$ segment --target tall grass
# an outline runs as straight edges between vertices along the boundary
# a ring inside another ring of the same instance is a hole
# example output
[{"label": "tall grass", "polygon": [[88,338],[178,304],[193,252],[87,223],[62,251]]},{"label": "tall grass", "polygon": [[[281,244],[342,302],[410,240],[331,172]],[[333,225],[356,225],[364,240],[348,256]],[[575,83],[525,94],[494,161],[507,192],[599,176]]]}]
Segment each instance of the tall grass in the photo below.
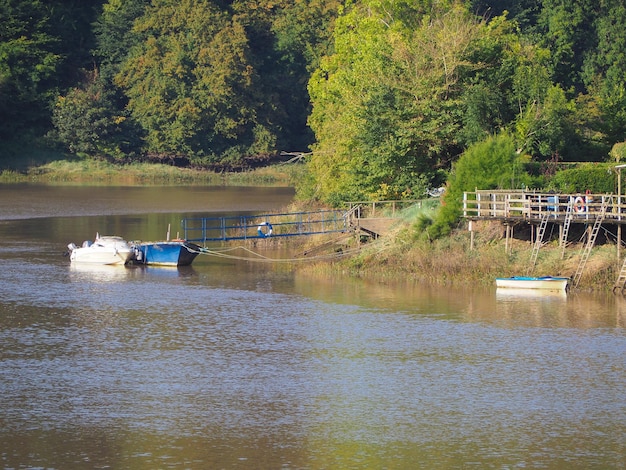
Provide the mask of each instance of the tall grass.
[{"label": "tall grass", "polygon": [[[390,239],[380,239],[364,246],[358,255],[334,263],[304,268],[312,269],[318,273],[325,270],[328,275],[345,274],[357,277],[386,281],[402,281],[427,282],[431,284],[495,286],[495,278],[524,275],[548,275],[573,277],[579,262],[582,245],[576,245],[567,248],[565,259],[561,259],[561,249],[556,242],[541,247],[536,265],[531,269],[530,262],[532,246],[529,240],[510,239],[508,253],[500,224],[491,222],[483,224],[480,231],[475,232],[474,249],[470,249],[470,234],[465,230],[454,230],[451,235],[431,242],[415,234],[415,225],[407,224]],[[617,262],[615,245],[608,244],[594,247],[578,287],[583,290],[607,291],[612,288],[620,268]]]},{"label": "tall grass", "polygon": [[173,185],[190,184],[218,185],[267,186],[292,186],[295,180],[303,170],[302,165],[277,165],[239,173],[218,173],[210,171],[176,167],[160,164],[141,163],[122,165],[96,160],[80,159],[82,160],[57,160],[37,166],[33,166],[22,172],[11,170],[4,170],[0,175],[0,183],[28,182],[51,183],[101,184],[142,185],[169,184]]}]

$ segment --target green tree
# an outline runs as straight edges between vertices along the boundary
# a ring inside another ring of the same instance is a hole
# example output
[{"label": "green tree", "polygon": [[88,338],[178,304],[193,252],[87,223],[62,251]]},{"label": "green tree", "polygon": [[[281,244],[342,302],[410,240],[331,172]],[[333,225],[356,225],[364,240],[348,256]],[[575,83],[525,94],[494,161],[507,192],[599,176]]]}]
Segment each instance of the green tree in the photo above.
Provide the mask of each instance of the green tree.
[{"label": "green tree", "polygon": [[337,21],[335,31],[335,53],[322,59],[320,67],[313,75],[309,85],[313,108],[309,121],[317,140],[308,166],[313,176],[300,194],[316,197],[335,204],[347,198],[384,198],[422,195],[435,176],[437,168],[446,165],[458,150],[457,134],[461,123],[460,81],[467,69],[473,68],[466,58],[468,47],[478,36],[482,25],[459,4],[439,2],[394,3],[367,1],[354,5]]},{"label": "green tree", "polygon": [[617,175],[613,164],[595,163],[586,162],[573,168],[567,168],[556,172],[550,181],[550,188],[561,193],[582,193],[588,191],[595,194],[606,193],[617,193]]},{"label": "green tree", "polygon": [[141,37],[133,33],[133,25],[136,19],[142,15],[150,3],[150,0],[110,0],[103,5],[102,12],[93,26],[97,44],[95,53],[98,60],[101,75],[105,76],[107,80],[112,79],[112,75],[118,72],[121,65],[131,49],[139,44]]},{"label": "green tree", "polygon": [[577,94],[585,91],[581,73],[586,56],[596,45],[594,24],[597,10],[597,0],[542,0],[542,6],[538,21],[537,33],[538,45],[550,51],[549,68],[552,79],[568,94],[568,98],[572,98]]},{"label": "green tree", "polygon": [[476,43],[470,58],[473,63],[481,65],[467,83],[462,100],[465,108],[464,121],[461,137],[465,146],[480,141],[502,129],[507,129],[515,136],[519,150],[530,154],[538,160],[545,160],[557,154],[571,158],[577,148],[571,144],[576,141],[575,105],[560,85],[553,82],[551,72],[551,55],[548,49],[532,43],[519,34],[516,22],[500,17],[491,20],[480,39]]},{"label": "green tree", "polygon": [[600,0],[598,5],[600,12],[595,23],[597,39],[597,47],[589,51],[584,69],[584,77],[594,104],[598,106],[601,113],[601,130],[606,136],[607,144],[605,151],[609,149],[612,144],[626,139],[626,56],[624,52],[626,48],[626,32],[623,26],[626,19],[626,6],[622,0]]},{"label": "green tree", "polygon": [[104,81],[94,72],[85,78],[83,86],[71,89],[67,94],[58,98],[53,113],[53,123],[55,127],[55,136],[72,153],[101,157],[116,160],[125,160],[132,156],[141,145],[140,141],[141,131],[123,110],[118,110],[114,104],[115,99],[110,88],[106,87]]},{"label": "green tree", "polygon": [[0,141],[8,147],[43,147],[44,137],[51,129],[54,104],[59,94],[73,85],[82,74],[83,68],[94,63],[91,51],[93,44],[91,25],[103,0],[0,0]]},{"label": "green tree", "polygon": [[519,87],[515,85],[516,81],[515,77],[520,65],[520,58],[523,54],[524,49],[517,32],[517,24],[503,16],[490,19],[481,35],[468,52],[469,61],[477,65],[466,78],[461,98],[463,113],[463,125],[458,137],[463,147],[482,141],[494,133],[510,125],[519,113],[522,105],[514,93]]},{"label": "green tree", "polygon": [[307,85],[311,72],[317,68],[321,56],[329,52],[333,25],[341,0],[287,0],[259,2],[252,0],[248,2],[243,2],[237,11],[238,16],[247,18],[241,21],[246,25],[251,51],[255,58],[265,103],[264,111],[272,114],[270,118],[279,130],[278,141],[280,148],[291,150],[305,150],[313,141],[313,135],[307,124],[307,119],[310,112],[310,101],[307,89]]},{"label": "green tree", "polygon": [[115,159],[125,159],[132,156],[141,149],[141,130],[126,110],[127,99],[123,93],[113,82],[113,77],[118,71],[130,48],[137,43],[137,37],[131,33],[134,20],[142,14],[150,0],[111,0],[104,5],[102,13],[93,26],[97,46],[95,52],[98,63],[97,70],[83,71],[84,77],[79,84],[57,98],[53,113],[54,135],[70,152]]},{"label": "green tree", "polygon": [[45,5],[38,1],[0,0],[0,77],[0,138],[9,139],[24,132],[39,134],[46,130],[49,123],[49,113],[50,105],[56,94],[56,74],[63,59],[57,47],[59,40],[48,33],[50,27],[48,13]]},{"label": "green tree", "polygon": [[258,86],[259,78],[244,25],[213,4],[197,0],[161,0],[153,2],[144,15],[135,21],[134,32],[143,38],[131,51],[116,78],[116,83],[123,88],[129,99],[128,109],[146,131],[146,145],[148,152],[160,154],[186,154],[193,157],[212,161],[270,152],[275,148],[277,131],[268,117],[270,113],[263,112],[264,98]]},{"label": "green tree", "polygon": [[[611,144],[623,138],[624,123],[622,117],[623,104],[621,100],[620,82],[623,68],[619,58],[624,46],[623,34],[620,19],[623,15],[623,2],[610,0],[597,1],[593,0],[525,0],[520,2],[477,0],[471,2],[476,11],[496,15],[508,10],[510,20],[520,26],[514,35],[521,48],[519,53],[514,53],[508,61],[515,66],[517,78],[510,88],[514,97],[509,110],[517,109],[514,120],[503,114],[504,121],[516,122],[508,127],[515,130],[520,146],[539,159],[546,159],[556,155],[568,161],[593,160],[605,159]],[[468,103],[473,108],[467,129],[474,138],[480,138],[474,117],[485,113],[486,88],[476,88],[476,96],[470,95]],[[492,91],[499,88],[494,86],[496,75],[488,72],[484,79]],[[495,98],[489,96],[490,107]]]},{"label": "green tree", "polygon": [[490,18],[494,18],[506,15],[518,24],[523,31],[533,31],[537,23],[538,17],[541,11],[541,5],[543,3],[539,0],[470,0],[471,10],[477,14],[483,16]]}]

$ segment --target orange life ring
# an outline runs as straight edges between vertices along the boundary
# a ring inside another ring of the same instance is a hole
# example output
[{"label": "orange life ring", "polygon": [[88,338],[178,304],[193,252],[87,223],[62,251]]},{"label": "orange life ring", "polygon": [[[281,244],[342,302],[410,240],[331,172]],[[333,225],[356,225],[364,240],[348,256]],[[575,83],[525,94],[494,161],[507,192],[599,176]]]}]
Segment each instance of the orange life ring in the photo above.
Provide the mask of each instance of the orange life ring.
[{"label": "orange life ring", "polygon": [[585,210],[585,203],[584,199],[580,196],[578,196],[574,201],[574,211],[577,213],[583,213]]}]

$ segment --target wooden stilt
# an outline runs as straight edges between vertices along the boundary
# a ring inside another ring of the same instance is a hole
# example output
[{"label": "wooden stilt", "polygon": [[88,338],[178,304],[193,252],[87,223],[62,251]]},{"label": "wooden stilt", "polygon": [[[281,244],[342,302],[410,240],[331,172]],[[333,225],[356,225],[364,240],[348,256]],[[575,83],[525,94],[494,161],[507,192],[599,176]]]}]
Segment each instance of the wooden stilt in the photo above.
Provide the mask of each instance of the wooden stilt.
[{"label": "wooden stilt", "polygon": [[621,224],[618,224],[617,229],[617,261],[619,265],[619,263],[621,259],[621,252],[622,232],[621,228],[622,230]]},{"label": "wooden stilt", "polygon": [[510,231],[511,245],[510,243],[509,253],[511,252],[512,248],[512,241],[514,237],[514,225],[511,225]]},{"label": "wooden stilt", "polygon": [[506,224],[505,227],[505,251],[508,255],[509,251],[509,247],[510,229],[510,225]]}]

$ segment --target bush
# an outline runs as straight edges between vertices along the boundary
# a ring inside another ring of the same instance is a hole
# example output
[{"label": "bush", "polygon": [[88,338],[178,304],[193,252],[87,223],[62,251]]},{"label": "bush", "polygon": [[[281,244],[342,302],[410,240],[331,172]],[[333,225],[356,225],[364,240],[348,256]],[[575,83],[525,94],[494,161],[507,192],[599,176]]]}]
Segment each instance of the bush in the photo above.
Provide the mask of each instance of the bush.
[{"label": "bush", "polygon": [[560,193],[581,193],[588,190],[592,193],[617,193],[617,173],[614,168],[614,164],[590,163],[586,163],[574,168],[559,170],[549,182],[549,189],[553,190]]},{"label": "bush", "polygon": [[524,171],[523,164],[524,158],[517,153],[514,140],[510,135],[503,133],[473,145],[464,152],[454,166],[452,174],[449,180],[447,190],[443,197],[443,204],[434,221],[427,231],[429,237],[434,239],[448,234],[461,217],[462,208],[463,192],[477,189],[507,189],[520,188],[528,185],[531,180],[530,176]]}]

